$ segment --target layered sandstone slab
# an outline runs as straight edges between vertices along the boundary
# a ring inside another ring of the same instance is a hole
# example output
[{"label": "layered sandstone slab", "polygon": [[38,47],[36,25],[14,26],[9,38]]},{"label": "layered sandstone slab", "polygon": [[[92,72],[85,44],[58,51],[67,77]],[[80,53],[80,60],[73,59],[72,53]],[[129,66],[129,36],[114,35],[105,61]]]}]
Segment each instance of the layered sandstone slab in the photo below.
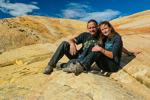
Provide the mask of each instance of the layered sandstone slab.
[{"label": "layered sandstone slab", "polygon": [[[150,98],[150,62],[149,64],[150,58],[149,56],[150,52],[149,42],[150,36],[149,26],[150,10],[142,12],[133,15],[124,17],[111,21],[116,31],[121,34],[123,41],[124,47],[130,51],[143,51],[135,57],[128,56],[123,54],[121,62],[121,69],[117,72],[104,74],[104,76],[99,75],[100,69],[95,65],[92,66],[92,71],[86,73],[82,73],[77,76],[72,73],[66,73],[61,70],[54,69],[54,72],[50,75],[46,75],[42,74],[42,71],[45,67],[54,53],[58,46],[62,41],[66,41],[82,32],[86,29],[86,24],[87,23],[73,20],[48,18],[44,17],[36,16],[31,16],[19,17],[11,19],[6,19],[0,20],[0,25],[2,26],[0,35],[1,37],[0,66],[0,98],[10,100],[18,100],[22,99],[27,100],[27,99],[32,100],[58,100],[67,100],[65,99],[72,100],[121,100],[119,99],[127,100],[149,100]],[[66,62],[69,60],[65,57],[59,62]]]}]

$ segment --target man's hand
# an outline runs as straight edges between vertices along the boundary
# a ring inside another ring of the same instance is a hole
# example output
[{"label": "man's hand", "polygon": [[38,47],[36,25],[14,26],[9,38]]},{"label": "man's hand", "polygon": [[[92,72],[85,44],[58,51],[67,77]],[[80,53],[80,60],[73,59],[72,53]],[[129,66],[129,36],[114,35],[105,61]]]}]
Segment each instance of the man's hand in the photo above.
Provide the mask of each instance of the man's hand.
[{"label": "man's hand", "polygon": [[74,43],[72,44],[70,44],[70,54],[72,55],[76,55],[77,51],[77,49]]},{"label": "man's hand", "polygon": [[74,37],[72,40],[71,38],[68,42],[70,45],[70,54],[72,55],[76,55],[77,51],[77,49],[75,43],[77,43],[76,39]]}]

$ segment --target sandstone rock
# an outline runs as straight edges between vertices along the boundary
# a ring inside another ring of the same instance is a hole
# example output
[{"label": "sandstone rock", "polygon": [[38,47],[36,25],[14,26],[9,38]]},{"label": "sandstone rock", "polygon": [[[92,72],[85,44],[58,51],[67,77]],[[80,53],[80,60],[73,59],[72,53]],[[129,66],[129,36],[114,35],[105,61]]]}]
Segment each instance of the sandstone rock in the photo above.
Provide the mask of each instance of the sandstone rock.
[{"label": "sandstone rock", "polygon": [[[1,48],[0,61],[0,99],[11,100],[50,100],[121,100],[150,100],[149,92],[150,94],[150,64],[149,62],[150,58],[149,56],[150,52],[149,44],[150,46],[149,38],[150,40],[149,29],[150,25],[146,20],[150,18],[150,10],[113,20],[111,22],[117,31],[122,36],[124,47],[131,51],[143,51],[135,57],[128,56],[125,54],[122,55],[121,64],[121,68],[118,72],[110,73],[105,73],[101,77],[100,70],[95,63],[92,66],[92,71],[86,73],[82,73],[76,76],[72,73],[66,73],[61,70],[54,70],[51,75],[42,74],[43,69],[44,69],[52,55],[62,41],[66,41],[75,36],[79,33],[86,28],[86,23],[80,23],[79,21],[73,20],[61,19],[49,18],[37,16],[31,16],[19,17],[11,19],[4,19],[0,20],[0,25],[5,25],[4,30],[0,35],[1,39],[0,41],[4,41],[9,44],[10,45],[1,44],[0,46],[3,47],[8,48],[6,51]],[[38,36],[41,41],[34,42],[32,43],[32,40],[27,40],[33,45],[25,46],[20,41],[21,39],[25,39],[26,36],[32,39]],[[16,43],[12,35],[18,37],[18,33],[19,29],[23,29],[22,33],[26,34],[20,37]],[[62,62],[66,62],[69,60],[65,57],[59,61]],[[9,34],[10,30],[10,26],[13,34]],[[79,49],[82,46],[77,46]],[[61,30],[61,34],[59,31],[56,30]],[[9,45],[13,46],[9,48]],[[71,24],[76,23],[78,24]],[[44,43],[49,42],[51,43]]]},{"label": "sandstone rock", "polygon": [[86,22],[83,22],[75,20],[65,19],[51,18],[39,16],[22,16],[24,17],[8,18],[0,20],[0,52],[6,51],[20,47],[25,46],[36,44],[47,43],[55,43],[56,40],[60,39],[69,35],[71,35],[83,32],[84,31],[86,31]]}]

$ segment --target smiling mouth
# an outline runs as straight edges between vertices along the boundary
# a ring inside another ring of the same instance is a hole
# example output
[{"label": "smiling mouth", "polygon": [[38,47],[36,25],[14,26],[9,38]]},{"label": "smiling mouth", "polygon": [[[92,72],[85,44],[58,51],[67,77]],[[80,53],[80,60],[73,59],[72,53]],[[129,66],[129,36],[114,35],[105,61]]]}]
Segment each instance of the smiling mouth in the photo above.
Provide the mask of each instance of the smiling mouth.
[{"label": "smiling mouth", "polygon": [[91,33],[95,33],[95,31],[91,31]]}]

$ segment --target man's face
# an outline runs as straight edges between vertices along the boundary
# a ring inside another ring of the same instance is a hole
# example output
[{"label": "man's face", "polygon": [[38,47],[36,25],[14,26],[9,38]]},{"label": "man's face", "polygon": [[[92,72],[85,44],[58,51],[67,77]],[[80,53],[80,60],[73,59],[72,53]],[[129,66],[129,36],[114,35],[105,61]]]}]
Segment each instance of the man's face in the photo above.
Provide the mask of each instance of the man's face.
[{"label": "man's face", "polygon": [[89,32],[92,36],[96,36],[97,34],[98,28],[95,22],[91,22],[89,23],[88,24],[88,30]]}]

